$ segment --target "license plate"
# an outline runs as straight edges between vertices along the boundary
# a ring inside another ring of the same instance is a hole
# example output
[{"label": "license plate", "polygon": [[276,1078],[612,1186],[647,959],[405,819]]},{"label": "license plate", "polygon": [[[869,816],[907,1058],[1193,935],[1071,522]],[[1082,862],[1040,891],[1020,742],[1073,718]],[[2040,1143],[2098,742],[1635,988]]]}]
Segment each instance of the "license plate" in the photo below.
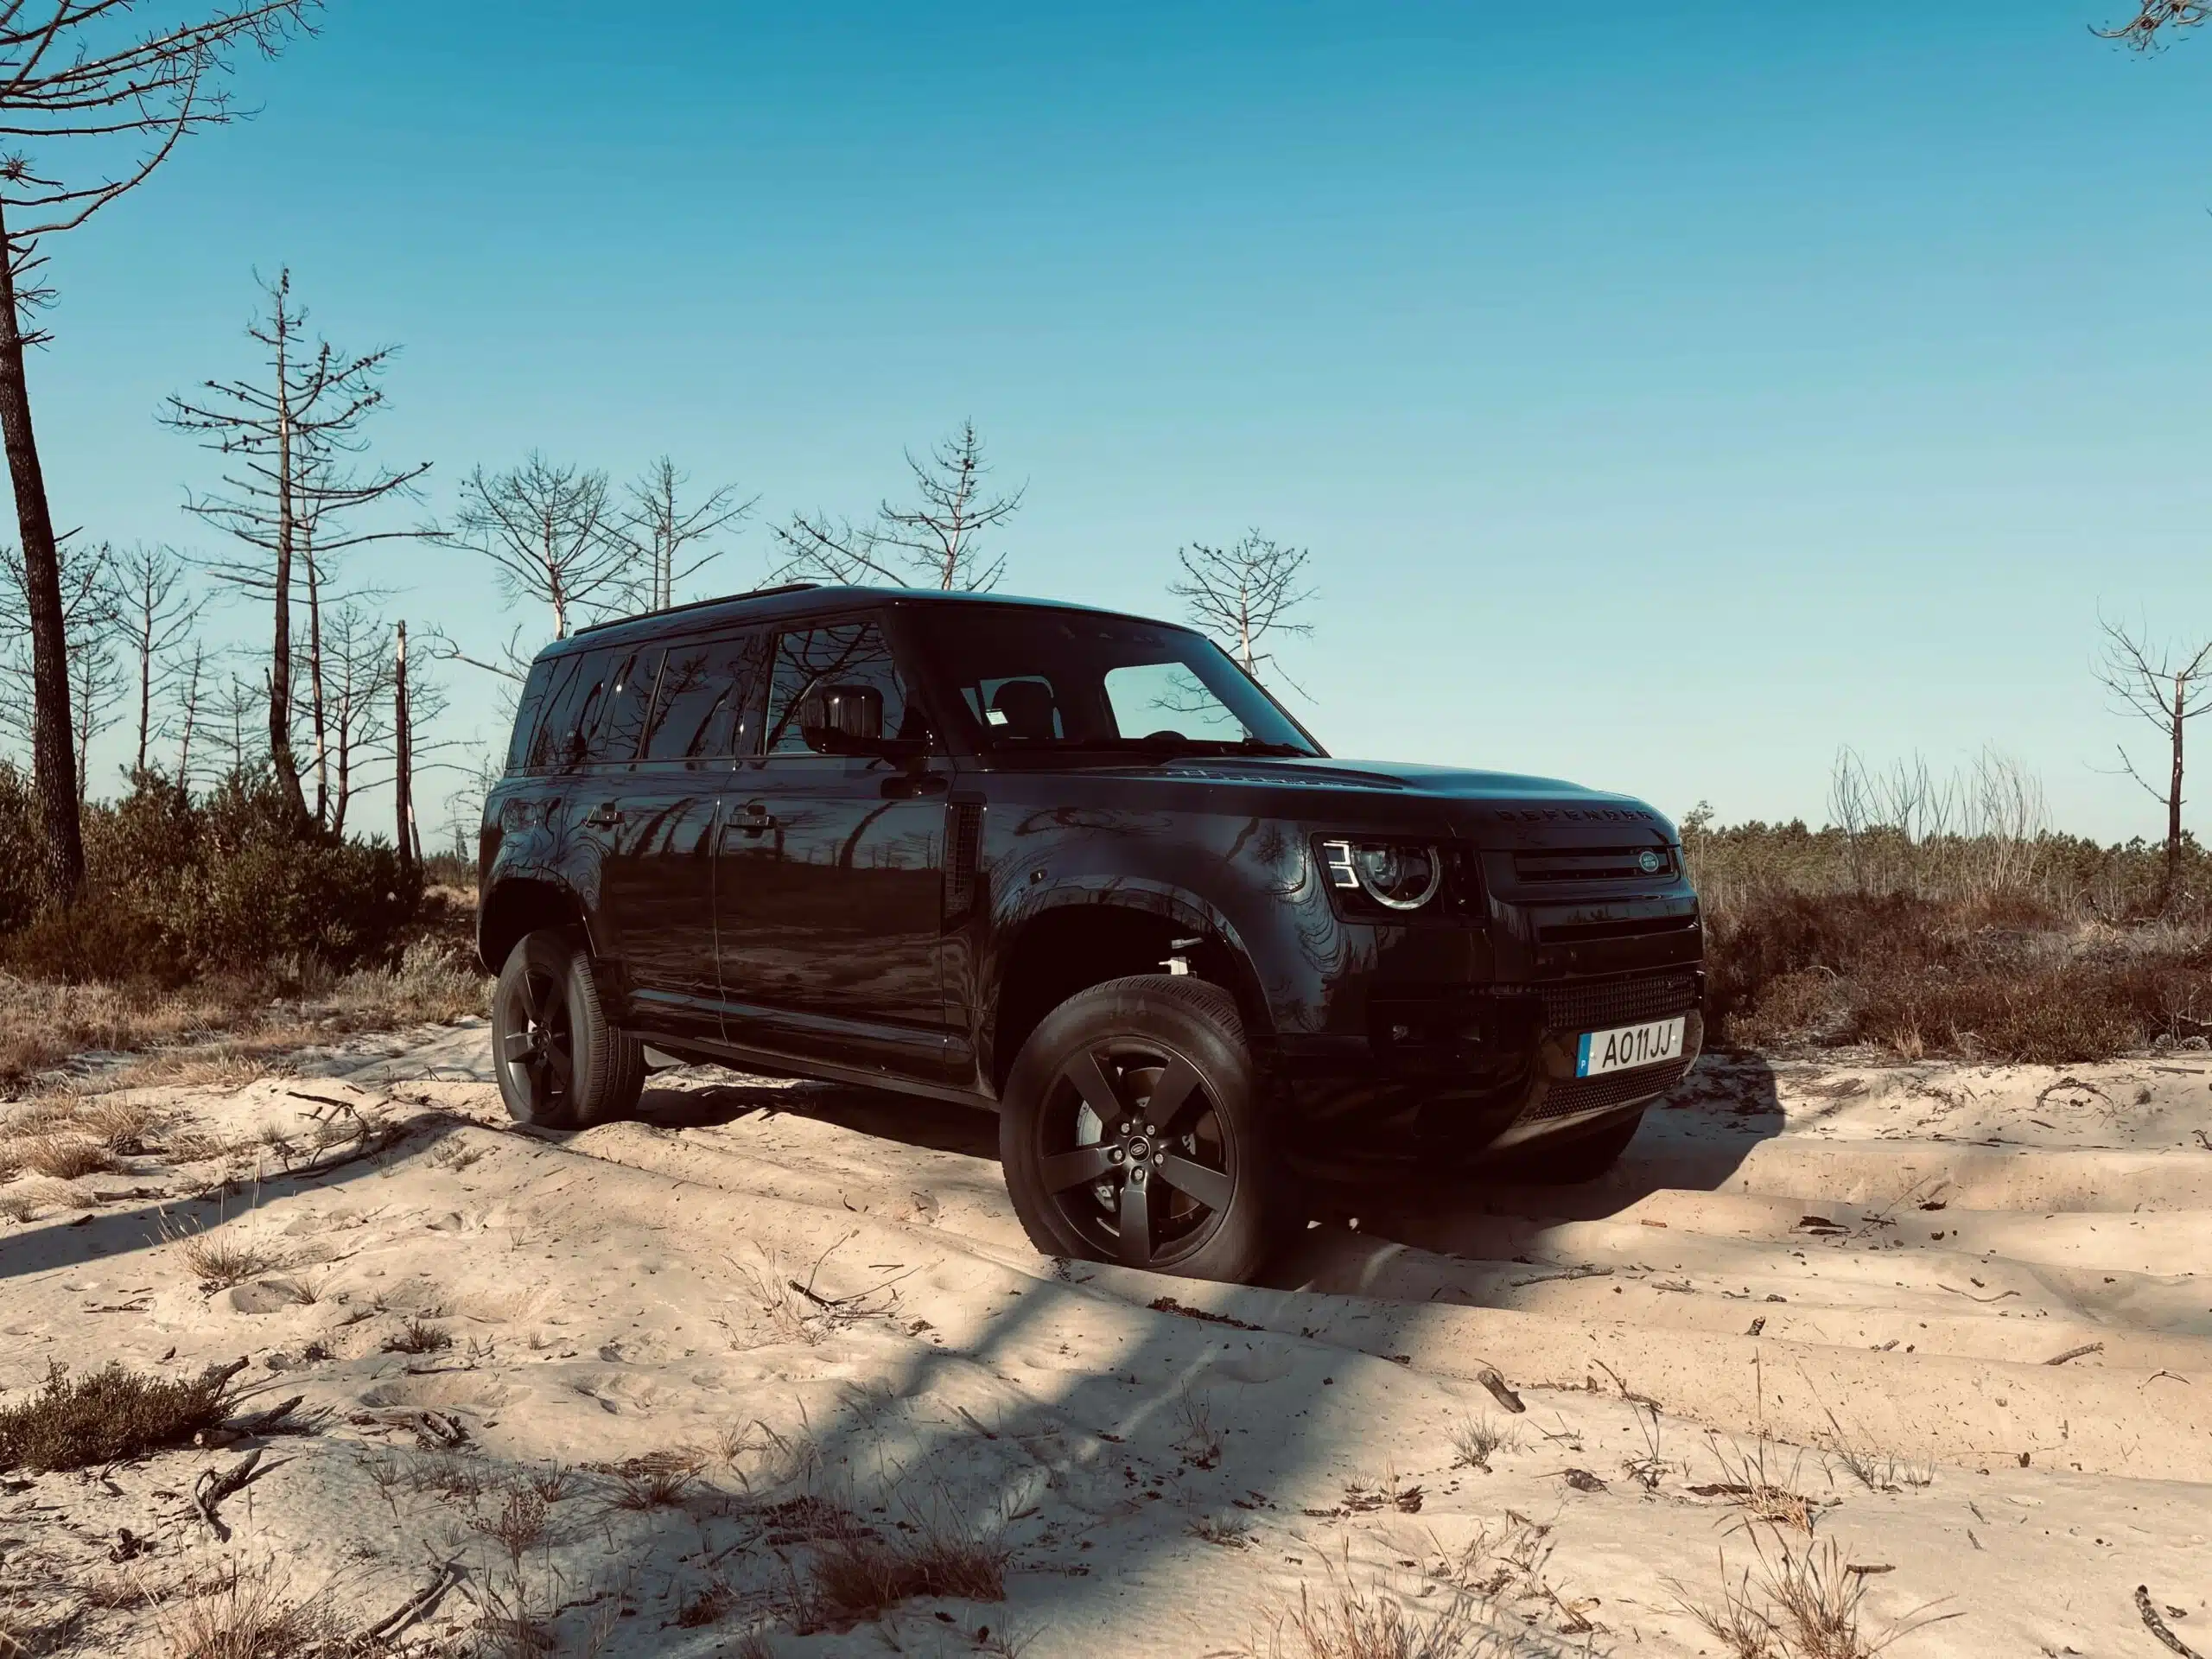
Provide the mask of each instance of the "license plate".
[{"label": "license plate", "polygon": [[1676,1058],[1682,1053],[1686,1020],[1679,1016],[1669,1020],[1581,1034],[1578,1041],[1575,1076],[1586,1077]]}]

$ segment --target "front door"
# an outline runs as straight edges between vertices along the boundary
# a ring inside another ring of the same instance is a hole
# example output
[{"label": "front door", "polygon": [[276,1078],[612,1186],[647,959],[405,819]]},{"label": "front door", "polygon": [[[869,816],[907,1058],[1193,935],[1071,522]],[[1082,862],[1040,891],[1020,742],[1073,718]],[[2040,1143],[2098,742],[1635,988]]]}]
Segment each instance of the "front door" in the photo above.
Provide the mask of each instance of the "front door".
[{"label": "front door", "polygon": [[741,772],[720,831],[716,912],[728,1037],[748,1047],[934,1081],[944,1079],[948,1037],[939,968],[947,766],[941,759],[902,760],[817,751],[801,728],[799,709],[808,692],[829,685],[875,694],[885,736],[924,736],[925,723],[876,621],[860,618],[785,632],[776,641],[760,753]]}]

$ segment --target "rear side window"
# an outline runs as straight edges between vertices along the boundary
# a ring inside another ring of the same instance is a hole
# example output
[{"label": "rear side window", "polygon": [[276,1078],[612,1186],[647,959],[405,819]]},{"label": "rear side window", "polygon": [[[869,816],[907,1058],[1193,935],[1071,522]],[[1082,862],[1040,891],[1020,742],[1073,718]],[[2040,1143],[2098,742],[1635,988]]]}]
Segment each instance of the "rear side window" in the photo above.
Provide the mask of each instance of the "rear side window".
[{"label": "rear side window", "polygon": [[601,698],[598,717],[587,736],[587,760],[626,762],[637,759],[650,715],[663,657],[659,646],[640,649],[624,659],[609,679]]},{"label": "rear side window", "polygon": [[667,649],[645,738],[644,758],[651,761],[724,758],[747,752],[765,652],[766,635],[755,631],[735,636],[672,643]]},{"label": "rear side window", "polygon": [[547,690],[557,665],[557,659],[539,659],[530,669],[518,704],[505,767],[510,772],[523,769],[528,764],[530,747],[543,709]]},{"label": "rear side window", "polygon": [[575,652],[556,659],[542,716],[529,747],[529,765],[533,768],[566,769],[585,758],[584,742],[597,722],[609,680],[620,664],[615,649]]}]

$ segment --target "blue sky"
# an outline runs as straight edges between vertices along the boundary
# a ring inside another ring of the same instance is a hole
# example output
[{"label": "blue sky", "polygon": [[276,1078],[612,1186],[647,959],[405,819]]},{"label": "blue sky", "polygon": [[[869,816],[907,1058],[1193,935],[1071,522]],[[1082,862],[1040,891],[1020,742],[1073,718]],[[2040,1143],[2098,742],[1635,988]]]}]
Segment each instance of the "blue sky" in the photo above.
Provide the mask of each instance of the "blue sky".
[{"label": "blue sky", "polygon": [[[2088,33],[2121,2],[1543,9],[1481,5],[656,6],[643,34],[628,7],[333,0],[321,34],[243,77],[257,119],[193,141],[150,185],[54,249],[58,340],[31,367],[56,517],[99,536],[213,548],[178,505],[214,468],[153,417],[164,393],[245,366],[253,273],[289,263],[318,327],[342,344],[401,343],[378,452],[431,461],[434,508],[472,464],[507,465],[532,447],[626,475],[657,454],[761,496],[762,514],[864,510],[904,480],[900,454],[972,416],[1027,505],[1010,532],[1008,589],[1163,613],[1176,546],[1258,527],[1313,550],[1315,633],[1285,648],[1300,715],[1338,753],[1499,765],[1634,790],[1675,813],[1708,798],[1725,817],[1820,816],[1837,746],[1948,764],[1994,743],[2041,773],[2060,824],[2110,838],[2160,829],[2154,805],[2104,769],[2125,735],[2089,673],[2098,609],[2176,633],[2212,634],[2211,327],[2197,305],[2212,257],[2212,39],[2143,60]],[[507,631],[489,576],[440,551],[366,555],[399,613],[486,644]],[[734,543],[719,585],[752,586],[771,556],[762,527]],[[486,689],[460,677],[453,734],[491,728]],[[2212,782],[2190,821],[2212,833]]]}]

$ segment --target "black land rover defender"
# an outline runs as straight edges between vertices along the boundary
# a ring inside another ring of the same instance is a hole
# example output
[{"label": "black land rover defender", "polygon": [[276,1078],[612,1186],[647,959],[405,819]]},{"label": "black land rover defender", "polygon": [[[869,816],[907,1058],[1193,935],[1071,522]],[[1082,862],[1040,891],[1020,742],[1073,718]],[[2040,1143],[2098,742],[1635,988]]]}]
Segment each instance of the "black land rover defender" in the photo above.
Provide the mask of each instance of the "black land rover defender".
[{"label": "black land rover defender", "polygon": [[1535,1181],[1589,1179],[1626,1146],[1647,1103],[1685,1076],[1701,1045],[1702,925],[1673,826],[1641,802],[1534,777],[1333,760],[1223,652],[1188,628],[1071,606],[980,596],[794,585],[601,625],[549,647],[533,664],[481,834],[480,955],[498,977],[493,1038],[505,1102],[528,1123],[574,1128],[632,1109],[653,1051],[763,1072],[864,1084],[995,1109],[1012,1201],[1039,1249],[1207,1277],[1246,1277],[1297,1210],[1298,1181],[1507,1166]]}]

